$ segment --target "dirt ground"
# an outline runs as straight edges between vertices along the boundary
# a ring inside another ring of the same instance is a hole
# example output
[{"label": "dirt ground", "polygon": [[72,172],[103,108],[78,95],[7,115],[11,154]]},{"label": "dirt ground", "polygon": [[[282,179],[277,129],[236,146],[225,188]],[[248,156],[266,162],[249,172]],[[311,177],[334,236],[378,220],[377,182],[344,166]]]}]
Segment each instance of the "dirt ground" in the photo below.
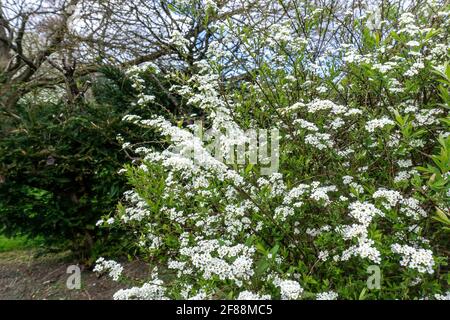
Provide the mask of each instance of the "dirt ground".
[{"label": "dirt ground", "polygon": [[[100,276],[85,268],[81,267],[81,289],[75,289],[71,290],[67,288],[66,281],[70,275],[67,271],[68,266],[73,265],[66,257],[59,255],[49,255],[36,257],[36,253],[32,250],[16,250],[18,251],[0,252],[0,300],[9,300],[13,299],[28,300],[32,299],[35,300],[49,299],[54,300],[99,300],[112,299],[113,294],[119,289],[127,286],[122,283],[116,283],[106,276]],[[131,279],[136,279],[145,277],[148,273],[148,265],[138,261],[121,263],[124,267],[124,274]]]}]

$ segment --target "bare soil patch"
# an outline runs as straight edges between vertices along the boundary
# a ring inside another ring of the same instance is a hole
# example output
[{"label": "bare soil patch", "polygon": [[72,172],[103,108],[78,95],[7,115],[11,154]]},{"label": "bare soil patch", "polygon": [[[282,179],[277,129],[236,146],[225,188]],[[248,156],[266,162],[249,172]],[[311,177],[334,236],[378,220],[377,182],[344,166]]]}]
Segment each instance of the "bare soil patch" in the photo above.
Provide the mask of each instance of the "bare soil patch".
[{"label": "bare soil patch", "polygon": [[[70,274],[66,272],[69,265],[77,264],[68,260],[67,255],[61,254],[54,254],[37,257],[35,250],[16,250],[7,252],[0,252],[0,300],[26,300],[35,299],[40,300],[44,299],[61,300],[99,300],[112,299],[113,294],[119,289],[127,286],[122,283],[113,282],[108,276],[99,276],[81,265],[81,289],[68,289],[66,285],[67,280]],[[141,261],[135,261],[131,262],[123,262],[124,270],[124,274],[131,279],[143,279],[148,275],[149,271],[148,265]]]}]

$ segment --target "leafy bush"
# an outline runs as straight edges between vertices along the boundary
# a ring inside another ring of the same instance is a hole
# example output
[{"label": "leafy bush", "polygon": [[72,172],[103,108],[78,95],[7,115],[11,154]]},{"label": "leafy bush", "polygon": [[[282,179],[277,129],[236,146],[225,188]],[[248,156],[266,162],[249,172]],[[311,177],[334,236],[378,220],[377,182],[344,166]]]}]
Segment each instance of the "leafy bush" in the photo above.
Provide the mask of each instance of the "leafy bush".
[{"label": "leafy bush", "polygon": [[[132,110],[149,115],[158,112],[158,99],[164,99],[161,94],[153,101],[141,107],[131,104],[138,96],[131,80],[119,70],[109,67],[102,67],[102,74],[92,85],[92,98],[75,104],[67,104],[55,94],[55,89],[48,92],[38,92],[38,96],[23,99],[17,107],[17,119],[7,119],[2,126],[3,137],[0,143],[0,232],[8,236],[25,235],[32,238],[41,236],[49,248],[62,249],[72,249],[75,254],[84,259],[106,252],[123,252],[123,248],[128,246],[128,242],[115,232],[107,232],[94,228],[99,217],[113,211],[125,189],[126,181],[116,173],[128,158],[116,136],[121,134],[136,138],[151,137],[143,131],[129,131],[129,125],[121,121],[122,117]],[[146,82],[147,89],[157,92],[152,85],[152,81]]]},{"label": "leafy bush", "polygon": [[[268,176],[263,175],[266,157],[260,153],[258,163],[225,163],[222,158],[217,158],[197,134],[199,123],[183,127],[180,123],[157,116],[148,120],[131,114],[124,119],[160,133],[169,148],[162,152],[150,147],[131,148],[143,160],[136,165],[126,165],[125,172],[133,190],[127,191],[116,217],[104,216],[101,225],[127,226],[141,248],[153,261],[165,265],[162,276],[157,269],[144,286],[121,290],[114,295],[118,299],[203,298],[344,299],[416,299],[443,298],[450,281],[448,270],[449,234],[432,217],[436,211],[449,214],[449,154],[448,81],[448,68],[442,62],[448,61],[449,7],[435,2],[419,3],[405,10],[400,3],[383,4],[383,17],[378,10],[356,12],[309,5],[303,2],[300,10],[269,26],[261,24],[260,29],[251,29],[231,22],[215,25],[217,44],[211,46],[207,58],[197,64],[198,71],[174,88],[188,103],[204,111],[204,127],[215,131],[214,145],[224,152],[234,145],[241,146],[233,155],[242,155],[242,147],[252,143],[246,129],[277,129],[279,133],[279,169]],[[109,272],[119,279],[120,265],[101,259],[96,270]],[[367,287],[368,269],[381,271],[381,288]],[[227,81],[227,75],[244,73],[251,78],[238,84]],[[260,140],[259,151],[265,149]],[[328,33],[325,26],[334,26]]]},{"label": "leafy bush", "polygon": [[8,238],[3,236],[0,236],[0,252],[6,252],[15,250],[19,250],[33,248],[38,248],[41,244],[39,239],[35,239],[31,240],[25,237]]}]

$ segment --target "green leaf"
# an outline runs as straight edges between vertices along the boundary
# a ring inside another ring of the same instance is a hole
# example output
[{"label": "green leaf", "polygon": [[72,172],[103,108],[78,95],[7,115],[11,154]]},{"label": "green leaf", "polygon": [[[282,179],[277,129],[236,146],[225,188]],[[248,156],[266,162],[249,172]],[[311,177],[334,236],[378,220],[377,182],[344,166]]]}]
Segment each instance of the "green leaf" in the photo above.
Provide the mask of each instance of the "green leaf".
[{"label": "green leaf", "polygon": [[363,289],[360,294],[358,299],[361,300],[365,300],[365,298],[367,290],[368,289],[364,288]]}]

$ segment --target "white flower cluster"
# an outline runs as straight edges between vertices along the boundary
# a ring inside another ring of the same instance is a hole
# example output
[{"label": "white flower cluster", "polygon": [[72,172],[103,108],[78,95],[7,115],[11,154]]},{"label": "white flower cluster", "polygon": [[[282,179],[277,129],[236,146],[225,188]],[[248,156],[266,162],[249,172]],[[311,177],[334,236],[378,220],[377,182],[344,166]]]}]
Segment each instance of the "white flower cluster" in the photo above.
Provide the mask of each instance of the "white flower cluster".
[{"label": "white flower cluster", "polygon": [[246,290],[241,292],[240,292],[237,298],[237,300],[270,300],[272,296],[268,295],[264,295],[256,294],[252,292]]},{"label": "white flower cluster", "polygon": [[289,190],[289,191],[284,195],[283,204],[288,205],[293,204],[294,207],[298,207],[301,206],[302,202],[293,202],[299,199],[304,195],[308,193],[310,189],[310,186],[306,184],[301,184]]},{"label": "white flower cluster", "polygon": [[319,228],[307,228],[305,233],[312,237],[316,237],[321,234],[325,232],[327,232],[331,230],[331,228],[329,225],[325,225]]},{"label": "white flower cluster", "polygon": [[346,123],[342,118],[338,117],[337,117],[329,123],[329,127],[330,125],[331,129],[336,130],[344,126]]},{"label": "white flower cluster", "polygon": [[[339,105],[329,100],[316,99],[308,103],[298,102],[289,107],[282,109],[283,113],[293,112],[294,114],[293,124],[298,126],[308,132],[307,133],[304,139],[306,144],[311,145],[320,150],[323,150],[331,148],[335,145],[331,134],[326,132],[328,130],[336,130],[344,126],[347,122],[342,118],[362,114],[361,109],[349,108],[343,105]],[[308,114],[316,116],[319,113],[323,113],[329,119],[324,123],[320,124],[320,129],[318,124],[302,118],[295,118],[297,117],[296,113],[306,108]],[[300,135],[301,131],[300,130],[295,133]],[[320,130],[324,130],[324,132],[320,132]]]},{"label": "white flower cluster", "polygon": [[393,244],[391,247],[392,252],[402,255],[402,260],[400,261],[400,265],[416,270],[422,273],[426,273],[433,274],[434,272],[433,268],[435,264],[433,256],[433,252],[430,250],[419,248],[415,248],[411,246],[407,245]]},{"label": "white flower cluster", "polygon": [[190,43],[188,39],[179,31],[177,30],[173,30],[170,38],[168,42],[172,45],[179,47],[182,50],[186,52],[188,47]]},{"label": "white flower cluster", "polygon": [[325,262],[325,260],[326,262],[329,256],[329,251],[327,250],[323,250],[321,251],[320,251],[318,255],[318,259]]},{"label": "white flower cluster", "polygon": [[373,240],[364,238],[359,238],[357,245],[352,246],[344,251],[340,259],[341,261],[345,261],[349,260],[353,256],[358,256],[362,258],[366,258],[373,262],[373,263],[378,264],[381,262],[381,256],[379,250],[373,246],[374,242]]},{"label": "white flower cluster", "polygon": [[351,246],[342,253],[341,257],[336,256],[335,260],[347,261],[353,256],[358,256],[362,258],[366,258],[377,264],[381,262],[381,256],[379,250],[374,247],[374,241],[368,238],[368,228],[374,217],[379,216],[384,218],[384,213],[373,205],[367,202],[361,202],[357,201],[349,204],[349,208],[350,210],[349,215],[358,221],[358,224],[346,225],[336,227],[336,231],[341,234],[344,240],[357,239],[358,244]]},{"label": "white flower cluster", "polygon": [[140,105],[144,105],[154,101],[155,100],[155,96],[151,95],[148,95],[142,94],[139,98],[137,102]]},{"label": "white flower cluster", "polygon": [[240,232],[247,231],[250,229],[251,222],[248,216],[250,212],[257,212],[258,208],[254,206],[255,205],[248,200],[245,200],[238,205],[234,205],[230,204],[225,207],[224,212],[225,216],[224,218],[227,222],[226,229],[228,234],[230,238],[237,236]]},{"label": "white flower cluster", "polygon": [[353,224],[351,225],[347,225],[340,227],[337,228],[337,231],[341,233],[343,238],[346,240],[354,238],[363,238],[367,237],[367,226],[362,224]]},{"label": "white flower cluster", "polygon": [[312,133],[314,134],[309,134],[305,136],[305,142],[310,145],[311,145],[320,150],[322,150],[333,147],[334,143],[331,138],[331,135],[326,133]]},{"label": "white flower cluster", "polygon": [[395,123],[390,119],[386,117],[383,117],[379,119],[375,119],[367,122],[365,127],[367,131],[371,133],[375,132],[376,129],[381,129],[389,125],[395,125]]},{"label": "white flower cluster", "polygon": [[427,126],[440,123],[439,122],[439,116],[442,115],[443,111],[444,110],[432,108],[434,109],[423,109],[418,112],[414,113],[415,118],[412,124],[414,127]]},{"label": "white flower cluster", "polygon": [[335,292],[333,291],[330,291],[326,292],[318,293],[316,296],[316,300],[337,300],[338,296],[339,295]]},{"label": "white flower cluster", "polygon": [[133,116],[130,116],[125,119],[132,119],[134,123],[159,129],[164,136],[169,136],[176,147],[166,150],[159,154],[153,153],[148,154],[145,159],[150,160],[162,160],[162,164],[166,167],[178,171],[184,171],[185,174],[199,172],[199,166],[205,169],[215,172],[222,175],[227,174],[233,176],[237,176],[233,172],[228,170],[225,164],[212,156],[204,146],[202,141],[187,130],[174,126],[163,118],[159,117],[149,120],[141,120]]},{"label": "white flower cluster", "polygon": [[307,109],[309,113],[315,113],[321,111],[327,111],[334,115],[345,114],[348,110],[348,108],[344,106],[335,104],[335,103],[329,100],[323,100],[317,99],[307,104]]},{"label": "white flower cluster", "polygon": [[303,289],[297,281],[291,280],[283,280],[276,276],[275,276],[273,280],[273,284],[278,287],[280,288],[281,298],[283,300],[295,300],[300,298],[303,292]]},{"label": "white flower cluster", "polygon": [[410,77],[414,76],[418,74],[419,74],[420,70],[424,68],[425,67],[423,62],[422,61],[418,61],[418,62],[413,63],[410,68],[404,74],[405,76]]},{"label": "white flower cluster", "polygon": [[381,188],[374,192],[372,196],[375,199],[382,199],[386,200],[381,203],[383,207],[389,210],[398,205],[400,205],[400,212],[413,219],[418,220],[422,217],[428,216],[424,209],[421,208],[419,201],[413,198],[406,198],[401,195],[400,192],[394,190],[390,190],[383,188]]},{"label": "white flower cluster", "polygon": [[353,181],[353,177],[351,176],[345,175],[347,176],[343,176],[342,178],[343,184],[347,185],[351,183]]},{"label": "white flower cluster", "polygon": [[115,220],[113,217],[111,217],[105,220],[101,219],[96,222],[96,226],[106,225],[110,225],[114,224]]},{"label": "white flower cluster", "polygon": [[281,221],[285,221],[287,217],[294,215],[294,209],[290,207],[282,206],[275,208],[275,213],[274,218]]},{"label": "white flower cluster", "polygon": [[390,190],[383,188],[381,188],[374,192],[372,196],[375,199],[379,199],[381,198],[387,200],[383,202],[382,201],[382,205],[387,209],[390,209],[394,207],[403,200],[403,197],[400,192],[394,190]]},{"label": "white flower cluster", "polygon": [[379,216],[383,217],[385,215],[384,214],[381,210],[377,209],[374,205],[367,202],[362,203],[362,202],[357,201],[350,204],[349,207],[350,210],[349,215],[354,218],[361,224],[365,226],[369,225],[375,216]]},{"label": "white flower cluster", "polygon": [[271,36],[268,40],[268,44],[273,47],[279,46],[278,45],[282,42],[288,42],[292,41],[293,37],[293,32],[289,25],[288,24],[284,24],[274,23],[270,28],[270,32]]},{"label": "white flower cluster", "polygon": [[309,131],[317,132],[319,130],[317,126],[314,124],[306,120],[302,119],[295,119],[293,123],[294,125],[297,124],[303,129],[305,129]]},{"label": "white flower cluster", "polygon": [[450,300],[450,291],[445,292],[447,293],[441,294],[437,294],[434,296],[436,300],[448,300],[446,301]]},{"label": "white flower cluster", "polygon": [[400,16],[399,20],[399,24],[401,28],[398,33],[406,33],[411,36],[413,36],[417,35],[421,31],[419,27],[416,24],[416,19],[415,17],[412,13],[406,12]]},{"label": "white flower cluster", "polygon": [[222,280],[233,280],[240,284],[242,280],[247,280],[254,274],[253,265],[253,261],[252,257],[256,249],[240,244],[234,246],[230,246],[228,240],[222,243],[218,240],[213,240],[201,240],[194,246],[188,247],[188,246],[180,248],[180,254],[184,256],[189,262],[189,264],[176,264],[172,263],[171,267],[176,268],[177,266],[182,274],[190,274],[192,271],[190,264],[197,270],[204,279],[209,279],[216,275]]},{"label": "white flower cluster", "polygon": [[421,208],[418,200],[413,198],[404,198],[402,202],[403,206],[400,208],[400,212],[404,213],[407,216],[415,220],[419,220],[420,218],[427,217],[427,214],[425,210]]},{"label": "white flower cluster", "polygon": [[310,199],[312,199],[318,202],[322,202],[325,206],[330,205],[331,201],[328,195],[329,192],[333,192],[337,191],[337,187],[332,185],[333,186],[320,186],[320,182],[315,181],[311,183],[311,190]]},{"label": "white flower cluster", "polygon": [[124,213],[121,217],[121,220],[125,223],[132,221],[140,221],[144,218],[150,215],[150,211],[148,210],[148,206],[146,202],[143,198],[139,196],[139,194],[132,190],[129,190],[123,193],[126,201],[129,202],[130,206],[126,208]]},{"label": "white flower cluster", "polygon": [[141,73],[149,71],[156,73],[160,72],[159,68],[154,63],[148,62],[141,65],[130,67],[126,72],[132,82],[132,87],[138,91],[137,101],[134,105],[144,106],[151,102],[155,101],[155,96],[151,95],[145,93],[145,80],[141,77]]},{"label": "white flower cluster", "polygon": [[118,263],[112,260],[106,260],[102,257],[101,257],[96,260],[96,264],[93,270],[95,272],[103,273],[104,272],[108,272],[108,274],[114,281],[118,281],[123,271],[123,267]]},{"label": "white flower cluster", "polygon": [[314,201],[321,205],[326,206],[332,203],[332,202],[328,193],[337,191],[337,187],[333,185],[326,186],[322,185],[317,181],[313,181],[310,185],[306,184],[301,184],[287,191],[285,186],[278,188],[278,195],[283,195],[283,206],[278,207],[276,210],[277,216],[285,218],[288,216],[293,215],[294,212],[292,211],[290,206],[297,208],[301,207],[305,201],[309,199]]},{"label": "white flower cluster", "polygon": [[404,171],[399,171],[394,178],[394,182],[397,183],[401,182],[402,181],[407,181],[413,176],[418,173],[417,172],[416,170],[408,170],[410,171],[402,170]]},{"label": "white flower cluster", "polygon": [[165,296],[166,292],[166,288],[165,288],[162,280],[156,279],[152,279],[151,282],[145,284],[140,287],[133,287],[129,289],[121,289],[114,294],[113,297],[114,300],[167,300],[169,299]]},{"label": "white flower cluster", "polygon": [[372,65],[372,68],[378,71],[383,74],[388,73],[386,72],[390,71],[396,67],[398,65],[394,62],[389,61],[385,63],[376,63]]},{"label": "white flower cluster", "polygon": [[407,168],[413,166],[412,161],[409,159],[404,160],[402,159],[397,161],[398,166],[402,168]]}]

